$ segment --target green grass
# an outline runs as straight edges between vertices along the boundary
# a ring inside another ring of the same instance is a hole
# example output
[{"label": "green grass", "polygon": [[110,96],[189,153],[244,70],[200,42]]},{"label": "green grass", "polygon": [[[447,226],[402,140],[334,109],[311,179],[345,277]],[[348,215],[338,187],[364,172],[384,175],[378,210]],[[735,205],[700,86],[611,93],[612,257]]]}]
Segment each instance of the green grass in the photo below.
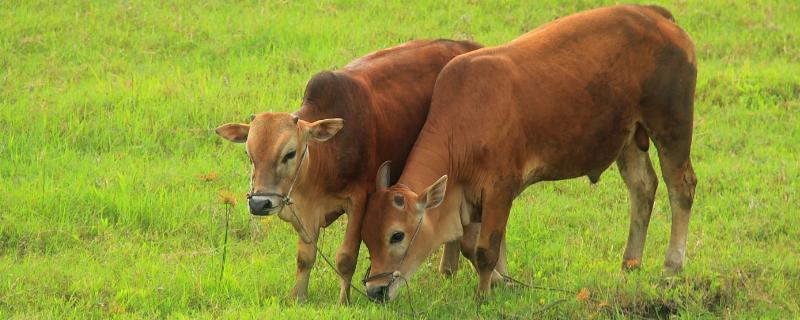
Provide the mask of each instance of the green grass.
[{"label": "green grass", "polygon": [[[676,1],[663,3],[697,42],[699,65],[693,159],[699,180],[685,273],[674,279],[662,278],[660,268],[667,243],[670,218],[665,185],[660,183],[642,270],[625,275],[619,269],[628,227],[627,193],[614,166],[592,188],[585,179],[532,185],[515,203],[508,233],[510,274],[524,281],[574,292],[587,287],[594,302],[579,302],[573,294],[522,288],[500,289],[479,309],[471,299],[478,279],[465,260],[455,279],[445,279],[434,271],[438,257],[431,258],[397,302],[381,307],[357,295],[352,307],[337,306],[338,285],[335,274],[319,259],[313,272],[308,303],[296,306],[286,298],[294,281],[296,237],[288,225],[272,218],[262,223],[251,221],[242,202],[232,208],[227,261],[223,281],[219,280],[225,208],[217,193],[224,189],[243,194],[248,186],[248,164],[242,147],[225,142],[210,130],[221,123],[243,120],[254,111],[288,111],[298,108],[306,81],[317,71],[336,68],[363,54],[414,38],[469,38],[487,45],[501,44],[556,17],[608,3],[604,1],[467,1],[463,3],[436,0],[371,2],[349,1],[247,1],[235,4],[218,1],[0,1],[0,318],[208,317],[239,318],[401,318],[413,308],[427,318],[573,317],[676,316],[683,318],[791,318],[800,316],[800,118],[800,3],[793,1]],[[325,231],[322,250],[331,257],[342,237],[344,220]],[[358,275],[367,267],[366,250],[362,247]],[[200,176],[217,173],[209,182]]]}]

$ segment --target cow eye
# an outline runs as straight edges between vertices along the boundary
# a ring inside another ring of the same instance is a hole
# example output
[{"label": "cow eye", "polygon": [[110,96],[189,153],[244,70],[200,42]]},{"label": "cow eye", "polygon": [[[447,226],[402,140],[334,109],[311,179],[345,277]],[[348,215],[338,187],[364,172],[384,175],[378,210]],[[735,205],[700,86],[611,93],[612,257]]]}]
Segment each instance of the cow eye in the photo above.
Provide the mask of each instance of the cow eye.
[{"label": "cow eye", "polygon": [[288,152],[283,158],[283,163],[287,163],[287,162],[295,157],[296,153],[297,152],[293,150],[293,151]]},{"label": "cow eye", "polygon": [[402,232],[396,232],[394,233],[393,233],[390,239],[390,244],[393,244],[401,242],[404,238],[404,233]]}]

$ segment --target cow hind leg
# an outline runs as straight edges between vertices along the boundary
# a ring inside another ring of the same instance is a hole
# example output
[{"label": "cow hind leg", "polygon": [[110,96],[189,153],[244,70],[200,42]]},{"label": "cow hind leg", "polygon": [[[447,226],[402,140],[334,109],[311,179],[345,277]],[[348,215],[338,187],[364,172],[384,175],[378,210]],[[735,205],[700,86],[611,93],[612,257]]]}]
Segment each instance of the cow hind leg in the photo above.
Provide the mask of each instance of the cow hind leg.
[{"label": "cow hind leg", "polygon": [[680,272],[684,264],[687,240],[689,220],[690,220],[697,181],[688,152],[688,143],[679,145],[685,145],[686,147],[674,149],[667,143],[656,141],[657,149],[660,144],[659,155],[663,177],[667,186],[672,214],[672,221],[669,246],[667,250],[664,265],[666,273],[671,275]]},{"label": "cow hind leg", "polygon": [[672,275],[680,272],[684,264],[686,250],[688,229],[697,181],[690,158],[693,120],[693,102],[695,75],[694,67],[686,62],[678,55],[672,59],[664,58],[662,62],[671,66],[668,70],[661,70],[661,91],[653,95],[648,104],[642,106],[645,124],[658,152],[663,178],[668,190],[672,219],[669,246],[667,250],[664,267],[667,274]]},{"label": "cow hind leg", "polygon": [[623,270],[637,269],[641,264],[646,237],[654,202],[657,185],[657,178],[647,152],[641,150],[641,142],[633,139],[623,149],[617,161],[617,165],[629,192],[630,210],[630,219],[629,234],[622,264]]},{"label": "cow hind leg", "polygon": [[446,243],[442,254],[439,266],[439,272],[443,274],[448,277],[455,275],[457,273],[459,266],[459,257],[460,241],[456,240],[451,242]]},{"label": "cow hind leg", "polygon": [[672,222],[669,246],[666,253],[665,270],[667,274],[674,274],[680,271],[684,264],[687,241],[688,226],[692,208],[697,180],[690,159],[693,124],[693,103],[696,79],[696,69],[691,46],[675,42],[663,48],[656,56],[656,67],[649,80],[643,83],[643,98],[641,102],[642,120],[658,152],[663,178],[667,186],[672,214]]}]

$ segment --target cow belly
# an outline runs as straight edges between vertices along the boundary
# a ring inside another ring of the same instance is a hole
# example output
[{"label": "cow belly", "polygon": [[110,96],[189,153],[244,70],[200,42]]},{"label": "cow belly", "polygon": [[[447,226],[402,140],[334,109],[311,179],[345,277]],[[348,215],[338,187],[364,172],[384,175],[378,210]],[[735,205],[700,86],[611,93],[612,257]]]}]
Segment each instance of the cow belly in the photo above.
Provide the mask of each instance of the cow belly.
[{"label": "cow belly", "polygon": [[626,141],[630,137],[631,129],[624,127],[620,128],[620,124],[610,123],[601,127],[589,128],[576,124],[571,128],[579,128],[564,133],[560,136],[539,137],[536,141],[547,141],[543,143],[536,143],[528,148],[530,152],[529,159],[527,166],[529,171],[527,181],[531,183],[542,180],[560,180],[574,178],[587,175],[594,180],[615,161]]}]

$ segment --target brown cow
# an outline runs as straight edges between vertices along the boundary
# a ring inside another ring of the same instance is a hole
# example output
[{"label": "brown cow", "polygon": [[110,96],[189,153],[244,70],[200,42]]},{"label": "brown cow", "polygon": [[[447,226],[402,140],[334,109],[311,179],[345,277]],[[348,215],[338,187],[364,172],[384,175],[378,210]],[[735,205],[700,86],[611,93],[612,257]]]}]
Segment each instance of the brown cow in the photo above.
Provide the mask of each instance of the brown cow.
[{"label": "brown cow", "polygon": [[326,227],[346,211],[349,215],[345,238],[336,256],[337,268],[341,276],[340,303],[348,302],[350,281],[354,272],[361,240],[359,230],[368,192],[374,191],[373,179],[381,161],[388,159],[403,164],[426,117],[435,80],[443,66],[457,55],[480,48],[475,42],[446,40],[426,41],[419,40],[376,52],[352,62],[340,70],[317,74],[308,82],[301,109],[295,113],[261,113],[254,116],[250,124],[225,124],[215,131],[229,141],[244,143],[253,166],[249,202],[251,214],[259,216],[276,214],[291,224],[299,234],[296,283],[292,295],[299,300],[306,299],[309,276],[316,256],[316,242],[320,227]]},{"label": "brown cow", "polygon": [[[627,248],[623,257],[623,267],[639,266],[655,195],[657,179],[646,151],[651,138],[657,149],[673,212],[671,237],[665,264],[667,271],[679,271],[684,262],[688,226],[696,182],[690,159],[696,67],[693,41],[675,23],[668,11],[656,6],[621,5],[587,11],[555,20],[505,45],[478,50],[457,57],[442,70],[435,87],[430,113],[397,184],[389,187],[385,168],[378,173],[379,189],[370,199],[362,230],[362,237],[369,250],[372,264],[370,276],[365,281],[369,295],[376,300],[393,299],[403,281],[395,281],[399,276],[407,281],[426,257],[441,244],[463,236],[463,247],[476,246],[464,253],[479,273],[478,297],[488,292],[501,250],[512,201],[528,186],[539,181],[558,180],[586,176],[593,182],[615,161],[627,186],[631,202],[631,220]],[[463,229],[480,221],[479,237],[475,238],[473,231]]]}]

